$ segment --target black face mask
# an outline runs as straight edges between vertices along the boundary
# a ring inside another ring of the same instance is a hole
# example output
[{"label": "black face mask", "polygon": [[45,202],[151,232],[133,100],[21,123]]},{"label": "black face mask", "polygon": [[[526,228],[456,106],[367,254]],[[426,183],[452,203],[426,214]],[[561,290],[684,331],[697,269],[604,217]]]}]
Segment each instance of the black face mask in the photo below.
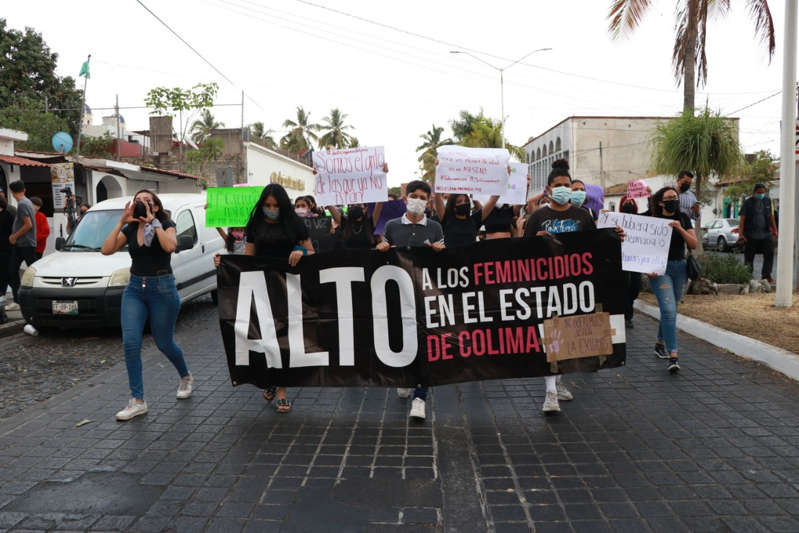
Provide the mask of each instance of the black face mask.
[{"label": "black face mask", "polygon": [[632,202],[625,202],[621,207],[621,211],[625,213],[634,214],[638,213],[637,212],[637,204],[636,204]]},{"label": "black face mask", "polygon": [[685,192],[687,192],[690,188],[690,183],[684,183],[680,185],[679,190],[684,193]]},{"label": "black face mask", "polygon": [[350,219],[353,220],[357,220],[363,217],[364,216],[364,212],[362,207],[358,206],[354,206],[349,208],[348,213]]},{"label": "black face mask", "polygon": [[469,214],[470,208],[469,204],[463,203],[465,204],[456,205],[454,210],[456,215],[461,215],[459,216],[467,215]]},{"label": "black face mask", "polygon": [[[147,211],[146,207],[144,203],[140,201],[136,201],[133,213],[134,218],[147,217]],[[152,211],[152,205],[151,208]]]},{"label": "black face mask", "polygon": [[679,200],[666,200],[662,203],[664,203],[664,211],[671,213],[676,213],[679,208]]}]

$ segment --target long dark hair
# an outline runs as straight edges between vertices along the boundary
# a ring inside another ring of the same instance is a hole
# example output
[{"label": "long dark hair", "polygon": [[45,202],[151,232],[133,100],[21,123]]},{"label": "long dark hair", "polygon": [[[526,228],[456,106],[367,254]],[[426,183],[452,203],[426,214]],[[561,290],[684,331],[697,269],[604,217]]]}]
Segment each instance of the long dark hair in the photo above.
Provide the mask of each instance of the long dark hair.
[{"label": "long dark hair", "polygon": [[363,221],[359,223],[357,222],[349,215],[343,219],[341,236],[344,241],[348,241],[352,239],[354,235],[354,231],[353,230],[356,223],[362,225],[362,232],[366,232],[366,238],[371,247],[375,245],[374,230],[371,218],[368,214],[367,208],[363,207]]},{"label": "long dark hair", "polygon": [[156,219],[163,224],[169,221],[170,217],[169,213],[165,210],[161,201],[159,197],[152,191],[148,189],[141,189],[134,194],[134,199],[141,193],[149,193],[153,199],[154,205],[159,207],[158,211],[153,213]]},{"label": "long dark hair", "polygon": [[270,196],[274,197],[278,204],[279,210],[279,216],[278,220],[285,233],[293,243],[297,241],[296,226],[300,221],[299,217],[295,214],[293,206],[285,189],[279,184],[273,183],[266,186],[263,190],[258,200],[252,209],[250,215],[246,228],[247,232],[254,231],[266,223],[262,207],[268,197]]},{"label": "long dark hair", "polygon": [[[652,203],[651,207],[653,216],[667,218],[663,212],[663,208],[660,204],[663,200],[664,193],[671,190],[677,193],[679,199],[679,193],[675,187],[670,186],[666,186],[658,190],[652,197]],[[679,206],[677,210],[673,216],[677,216],[680,213]]]},{"label": "long dark hair", "polygon": [[445,207],[445,213],[441,218],[442,222],[444,218],[449,217],[455,218],[455,209],[457,200],[459,196],[465,196],[467,200],[467,204],[471,207],[471,203],[468,195],[460,194],[450,194],[447,200]]}]

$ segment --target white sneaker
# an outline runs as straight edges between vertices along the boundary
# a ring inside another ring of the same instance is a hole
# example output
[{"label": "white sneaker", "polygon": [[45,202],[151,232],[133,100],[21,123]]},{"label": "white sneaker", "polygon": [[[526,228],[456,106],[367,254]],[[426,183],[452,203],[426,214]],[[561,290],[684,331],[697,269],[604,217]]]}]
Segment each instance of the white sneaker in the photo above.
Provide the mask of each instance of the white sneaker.
[{"label": "white sneaker", "polygon": [[546,393],[545,400],[543,404],[542,411],[545,413],[561,412],[559,405],[557,392],[551,391]]},{"label": "white sneaker", "polygon": [[116,413],[116,419],[119,421],[127,421],[133,418],[148,413],[148,408],[146,402],[137,400],[131,397],[126,408]]},{"label": "white sneaker", "polygon": [[412,406],[408,417],[424,420],[426,417],[426,402],[420,398],[414,398],[412,402]]},{"label": "white sneaker", "polygon": [[559,379],[556,381],[557,399],[560,401],[568,401],[573,400],[573,396],[571,392],[565,387]]},{"label": "white sneaker", "polygon": [[20,307],[18,303],[14,302],[11,303],[6,305],[5,308],[6,311],[15,311],[20,310]]},{"label": "white sneaker", "polygon": [[192,394],[193,376],[190,374],[185,377],[180,379],[180,381],[176,396],[178,400],[179,399],[185,399],[190,398],[191,394]]},{"label": "white sneaker", "polygon": [[409,398],[414,389],[410,388],[397,388],[396,390],[398,398],[402,399],[406,399]]}]

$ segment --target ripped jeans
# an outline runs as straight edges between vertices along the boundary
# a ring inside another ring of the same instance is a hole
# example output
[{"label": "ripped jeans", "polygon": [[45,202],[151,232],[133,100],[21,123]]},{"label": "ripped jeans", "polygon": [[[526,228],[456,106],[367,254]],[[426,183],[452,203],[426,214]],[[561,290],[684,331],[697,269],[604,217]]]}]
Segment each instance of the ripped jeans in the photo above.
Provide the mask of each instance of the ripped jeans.
[{"label": "ripped jeans", "polygon": [[668,260],[665,274],[650,279],[649,283],[658,301],[660,312],[660,318],[658,334],[658,342],[665,342],[668,354],[677,353],[677,335],[676,326],[677,306],[682,297],[683,291],[687,278],[686,260]]}]

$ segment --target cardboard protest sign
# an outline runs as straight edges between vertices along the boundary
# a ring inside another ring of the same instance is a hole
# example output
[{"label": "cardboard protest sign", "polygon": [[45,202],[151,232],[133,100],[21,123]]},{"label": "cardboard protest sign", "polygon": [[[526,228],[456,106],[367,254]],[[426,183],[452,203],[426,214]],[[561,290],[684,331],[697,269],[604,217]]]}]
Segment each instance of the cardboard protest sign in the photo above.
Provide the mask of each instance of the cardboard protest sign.
[{"label": "cardboard protest sign", "polygon": [[671,240],[672,228],[669,224],[674,220],[613,212],[600,213],[597,223],[597,228],[606,228],[620,226],[625,231],[625,239],[621,246],[622,256],[622,269],[628,271],[648,274],[652,273],[663,274],[666,268]]},{"label": "cardboard protest sign", "polygon": [[624,278],[620,268],[620,243],[612,229],[561,234],[557,241],[543,236],[516,240],[512,247],[502,240],[487,240],[468,247],[434,252],[430,249],[348,250],[306,256],[293,268],[283,259],[234,255],[223,255],[218,277],[220,325],[232,384],[250,383],[263,388],[276,382],[286,386],[397,386],[438,385],[468,381],[542,376],[554,373],[547,354],[551,349],[559,373],[590,372],[625,364]]},{"label": "cardboard protest sign", "polygon": [[647,184],[642,180],[632,180],[627,185],[627,192],[626,196],[629,198],[642,198],[649,197],[650,195]]},{"label": "cardboard protest sign", "polygon": [[236,187],[216,187],[207,189],[206,197],[207,205],[205,216],[205,227],[242,227],[246,226],[251,212],[258,200],[264,188],[263,186],[240,186]]},{"label": "cardboard protest sign", "polygon": [[[510,162],[511,172],[505,190],[497,201],[497,205],[501,205],[505,204],[512,205],[522,205],[526,203],[527,199],[527,175],[528,167],[525,163]],[[491,195],[477,194],[472,197],[482,203],[487,202]]]},{"label": "cardboard protest sign", "polygon": [[563,317],[554,317],[543,322],[543,340],[545,344],[548,362],[612,354],[613,350],[612,338],[615,333],[610,324],[610,314],[603,312],[597,312],[588,314]]},{"label": "cardboard protest sign", "polygon": [[313,166],[316,171],[315,182],[315,197],[319,205],[342,205],[386,201],[388,197],[386,174],[383,170],[385,159],[383,146],[317,151],[313,152]]},{"label": "cardboard protest sign", "polygon": [[437,150],[438,165],[436,166],[435,181],[435,193],[441,193],[499,195],[507,192],[509,153],[507,149],[491,148],[473,148],[454,145],[440,146]]}]

